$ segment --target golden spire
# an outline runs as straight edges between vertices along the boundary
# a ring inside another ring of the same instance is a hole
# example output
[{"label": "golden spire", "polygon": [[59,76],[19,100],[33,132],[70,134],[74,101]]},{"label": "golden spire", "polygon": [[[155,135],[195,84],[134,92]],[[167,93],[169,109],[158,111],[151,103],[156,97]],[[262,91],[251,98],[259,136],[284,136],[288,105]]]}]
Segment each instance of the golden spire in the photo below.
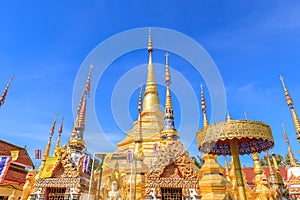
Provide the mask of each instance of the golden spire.
[{"label": "golden spire", "polygon": [[62,119],[59,129],[58,133],[59,131],[59,135],[61,135],[63,130],[64,117],[62,117]]},{"label": "golden spire", "polygon": [[248,120],[247,115],[247,114],[244,110],[244,114],[245,120]]},{"label": "golden spire", "polygon": [[170,88],[171,80],[169,68],[168,63],[168,54],[167,51],[165,55],[166,57],[166,69],[165,73],[166,89],[166,101],[165,105],[166,115],[168,110],[170,112],[168,113],[173,119],[173,109],[172,105],[171,96]]},{"label": "golden spire", "polygon": [[173,105],[172,107],[171,93],[170,89],[171,79],[168,62],[168,54],[167,51],[165,55],[166,57],[166,68],[165,72],[166,90],[166,100],[165,105],[164,124],[164,128],[162,132],[161,132],[163,139],[166,137],[173,141],[173,139],[177,140],[178,134],[175,128],[174,122]]},{"label": "golden spire", "polygon": [[90,70],[88,76],[88,77],[84,91],[84,92],[88,97],[90,94],[90,88],[91,74],[93,66],[94,65],[90,64]]},{"label": "golden spire", "polygon": [[70,138],[71,141],[75,136],[76,131],[76,127],[78,123],[79,114],[82,106],[85,92],[85,89],[81,95],[79,103],[77,109],[77,114],[76,118],[74,122],[74,124]]},{"label": "golden spire", "polygon": [[225,169],[226,177],[227,181],[231,182],[231,180],[229,176],[229,170],[227,161],[225,156],[224,155]]},{"label": "golden spire", "polygon": [[276,178],[273,170],[272,167],[268,152],[268,150],[266,150],[265,153],[265,155],[267,159],[269,169],[270,173],[270,181],[271,185],[276,184]]},{"label": "golden spire", "polygon": [[202,104],[203,120],[203,128],[209,127],[207,126],[209,125],[208,122],[206,112],[206,105],[204,93],[202,84],[200,84],[201,92],[201,100]]},{"label": "golden spire", "polygon": [[281,80],[285,95],[287,104],[289,107],[292,113],[292,117],[294,122],[294,124],[296,131],[296,136],[300,144],[300,125],[298,117],[294,109],[294,104],[290,95],[288,91],[284,82],[284,78],[281,76],[280,75],[280,80]]},{"label": "golden spire", "polygon": [[87,96],[89,96],[90,92],[91,73],[92,69],[92,65],[90,65],[90,68],[88,76],[85,87],[84,87],[82,95],[81,95],[77,111],[78,113],[75,120],[74,125],[71,136],[70,135],[69,146],[73,146],[71,147],[78,150],[75,151],[79,151],[79,149],[83,149],[85,146],[85,144],[83,140],[83,133],[85,129],[85,125],[86,109]]},{"label": "golden spire", "polygon": [[278,165],[276,158],[276,154],[274,153],[272,153],[273,164],[275,169],[277,182],[278,184],[282,184],[283,183],[282,179]]},{"label": "golden spire", "polygon": [[44,163],[49,155],[51,143],[53,134],[54,134],[54,132],[56,124],[57,116],[58,115],[56,112],[55,117],[53,122],[52,125],[50,132],[48,143],[47,143],[43,158],[42,159],[42,160]]},{"label": "golden spire", "polygon": [[58,134],[59,132],[58,137],[56,142],[56,146],[55,149],[58,149],[60,146],[60,140],[62,132],[63,127],[64,117],[62,117],[62,119],[59,129]]},{"label": "golden spire", "polygon": [[231,117],[229,111],[227,111],[227,121],[226,119],[227,122],[231,121]]},{"label": "golden spire", "polygon": [[149,57],[148,70],[146,86],[145,90],[144,105],[144,107],[143,105],[145,111],[155,111],[159,110],[160,105],[158,97],[158,91],[157,89],[155,77],[153,64],[152,61],[152,54],[153,50],[152,43],[152,38],[150,30],[149,31],[148,47]]},{"label": "golden spire", "polygon": [[43,170],[46,160],[48,157],[50,152],[50,148],[52,139],[52,137],[54,133],[56,123],[57,115],[58,115],[56,112],[54,120],[52,124],[52,126],[50,130],[50,134],[49,137],[45,150],[42,160],[38,169],[37,170],[36,174],[35,179],[38,179],[40,176]]},{"label": "golden spire", "polygon": [[85,130],[85,124],[86,108],[86,98],[84,97],[82,105],[78,114],[78,119],[76,127],[76,129],[80,129],[79,128],[83,130]]},{"label": "golden spire", "polygon": [[282,123],[282,128],[284,133],[284,137],[288,147],[288,153],[290,158],[290,162],[291,166],[296,166],[296,162],[292,151],[290,146],[288,137],[286,133],[286,131],[284,127],[284,123]]},{"label": "golden spire", "polygon": [[13,78],[11,77],[10,77],[5,89],[3,93],[0,98],[0,107],[4,104],[8,90],[11,82]]},{"label": "golden spire", "polygon": [[254,162],[254,173],[255,177],[254,178],[254,182],[256,186],[256,189],[255,190],[259,189],[257,188],[261,181],[262,177],[263,170],[261,165],[261,161],[260,160],[257,152],[254,153],[252,153],[252,157]]}]

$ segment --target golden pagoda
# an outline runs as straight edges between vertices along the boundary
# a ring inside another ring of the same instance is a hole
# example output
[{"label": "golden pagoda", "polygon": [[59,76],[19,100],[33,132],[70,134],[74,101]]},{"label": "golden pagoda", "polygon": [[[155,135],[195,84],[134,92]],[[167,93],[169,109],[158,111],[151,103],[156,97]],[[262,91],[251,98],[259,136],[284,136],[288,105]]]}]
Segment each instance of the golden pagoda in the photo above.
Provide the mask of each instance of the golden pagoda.
[{"label": "golden pagoda", "polygon": [[[252,156],[254,163],[254,172],[255,176],[254,180],[255,186],[253,194],[252,194],[255,198],[255,200],[274,200],[276,195],[276,190],[272,189],[262,168],[260,158],[259,160],[258,153],[253,153]],[[272,173],[272,171],[269,172]]]},{"label": "golden pagoda", "polygon": [[[88,173],[88,165],[86,161],[89,160],[86,154],[84,138],[85,125],[86,107],[87,98],[89,94],[90,82],[92,66],[90,66],[90,69],[85,87],[78,106],[78,113],[75,121],[73,130],[69,140],[68,146],[65,144],[60,147],[60,141],[63,125],[63,119],[58,131],[59,133],[54,150],[53,156],[50,156],[51,142],[55,131],[56,119],[57,115],[56,115],[51,128],[49,138],[42,161],[35,175],[35,183],[28,181],[28,185],[33,185],[32,189],[28,189],[30,194],[30,199],[62,200],[66,198],[75,200],[76,199],[87,199],[88,197],[90,175]],[[94,190],[92,190],[92,195],[94,194]],[[25,196],[23,200],[27,199]]]},{"label": "golden pagoda", "polygon": [[[140,115],[140,120],[134,122],[133,128],[126,133],[126,137],[120,142],[117,145],[117,152],[126,152],[129,150],[133,150],[134,148],[136,133],[141,132],[143,140],[143,149],[145,157],[144,162],[149,168],[151,165],[151,160],[153,160],[155,156],[153,152],[153,146],[161,141],[160,134],[161,130],[162,132],[164,122],[163,121],[163,114],[160,109],[160,102],[158,96],[158,92],[154,72],[154,68],[152,60],[153,47],[152,44],[152,36],[149,30],[148,47],[149,58],[148,65],[148,69],[147,80],[145,88],[143,105],[143,109]],[[141,131],[139,131],[140,127],[139,123],[141,123]]]},{"label": "golden pagoda", "polygon": [[[200,189],[201,199],[206,200],[229,200],[234,199],[231,193],[233,184],[230,181],[230,175],[227,164],[225,159],[226,179],[223,175],[224,170],[221,166],[217,161],[217,155],[205,154],[203,156],[204,161],[204,165],[200,168],[203,175],[199,183]],[[200,130],[206,129],[210,126],[207,119],[206,106],[205,97],[203,87],[201,83],[200,87],[201,91],[201,105],[203,116],[203,128]],[[231,119],[228,111],[227,120],[228,121],[232,120]]]},{"label": "golden pagoda", "polygon": [[[118,148],[111,157],[110,163],[105,165],[103,169],[95,173],[95,177],[99,177],[102,170],[101,183],[99,178],[98,188],[100,186],[100,199],[120,199],[125,200],[130,199],[144,199],[155,198],[170,199],[195,198],[199,199],[199,182],[201,173],[198,167],[194,164],[194,160],[189,157],[189,153],[185,151],[183,146],[179,139],[179,135],[175,127],[170,85],[171,85],[171,80],[168,57],[168,53],[166,53],[166,72],[165,76],[166,82],[166,95],[165,110],[164,115],[160,110],[160,105],[152,61],[152,53],[153,51],[151,34],[149,34],[148,46],[149,58],[148,71],[144,97],[142,97],[142,88],[140,91],[138,105],[138,120],[133,123],[133,128],[127,133],[125,138],[118,144]],[[128,160],[128,155],[133,155],[131,161]],[[114,176],[116,172],[120,176]]]},{"label": "golden pagoda", "polygon": [[156,153],[156,157],[151,166],[150,171],[146,174],[145,183],[146,197],[153,199],[183,199],[190,198],[195,199],[200,197],[199,185],[200,175],[200,170],[196,166],[193,159],[189,157],[189,153],[185,151],[183,146],[179,139],[179,135],[174,124],[174,116],[170,89],[171,79],[168,62],[168,53],[166,53],[166,72],[165,76],[166,84],[166,97],[165,104],[164,127],[160,134],[160,142],[157,147]]}]

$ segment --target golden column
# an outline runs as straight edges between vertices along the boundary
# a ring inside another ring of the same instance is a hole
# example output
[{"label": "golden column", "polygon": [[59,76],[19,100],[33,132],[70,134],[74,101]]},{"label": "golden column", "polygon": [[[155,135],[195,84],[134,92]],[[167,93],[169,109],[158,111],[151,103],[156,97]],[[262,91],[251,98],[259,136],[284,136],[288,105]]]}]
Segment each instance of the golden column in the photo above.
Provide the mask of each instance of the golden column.
[{"label": "golden column", "polygon": [[246,200],[246,193],[244,185],[244,181],[243,179],[241,166],[239,157],[238,140],[234,139],[230,141],[230,149],[233,160],[234,165],[235,169],[236,178],[237,184],[237,186],[239,197],[242,200]]}]

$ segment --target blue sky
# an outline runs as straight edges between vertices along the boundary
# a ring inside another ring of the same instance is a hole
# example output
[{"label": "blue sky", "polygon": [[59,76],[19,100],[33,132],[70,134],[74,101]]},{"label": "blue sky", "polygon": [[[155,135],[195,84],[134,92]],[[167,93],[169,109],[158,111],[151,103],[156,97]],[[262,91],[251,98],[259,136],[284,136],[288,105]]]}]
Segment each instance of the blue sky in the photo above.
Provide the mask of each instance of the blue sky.
[{"label": "blue sky", "polygon": [[[279,75],[283,75],[297,110],[300,116],[299,74],[300,40],[300,3],[296,1],[237,1],[231,0],[219,1],[215,0],[182,2],[182,1],[120,1],[104,1],[62,1],[58,2],[18,1],[1,1],[0,6],[0,87],[4,89],[9,77],[14,77],[7,99],[1,110],[0,138],[21,146],[26,144],[30,153],[37,148],[44,149],[55,113],[65,117],[63,139],[66,143],[73,127],[72,102],[73,87],[78,70],[88,55],[98,44],[114,35],[127,30],[143,27],[158,27],[171,29],[182,33],[194,39],[205,49],[217,66],[225,85],[228,109],[234,119],[243,119],[245,110],[249,119],[264,121],[272,127],[275,143],[274,152],[286,154],[287,150],[280,123],[284,122],[296,158],[300,160],[298,143],[295,137],[295,131],[289,110],[284,97]],[[111,108],[111,93],[112,85],[116,84],[119,78],[133,67],[147,63],[148,57],[146,49],[134,51],[122,56],[110,65],[96,88],[96,111],[98,120],[103,124],[105,134],[115,143],[121,140],[125,135],[114,120]],[[203,80],[201,75],[197,75],[189,63],[175,54],[170,54],[170,65],[189,80],[199,100],[199,85]],[[128,106],[130,115],[135,121],[137,89],[132,92]],[[177,101],[178,97],[174,99],[176,126],[180,127],[181,113]],[[156,63],[164,64],[164,50],[156,50],[153,58]],[[159,86],[161,103],[164,104],[164,88]],[[189,149],[194,155],[197,151],[195,140]],[[210,101],[208,91],[206,91],[207,100],[210,114]],[[247,156],[243,156],[242,162],[249,164]],[[147,35],[145,35],[145,49],[147,44]],[[128,128],[132,125],[128,123],[123,126]],[[146,80],[145,74],[141,74],[141,78]],[[192,121],[192,117],[186,120]]]}]

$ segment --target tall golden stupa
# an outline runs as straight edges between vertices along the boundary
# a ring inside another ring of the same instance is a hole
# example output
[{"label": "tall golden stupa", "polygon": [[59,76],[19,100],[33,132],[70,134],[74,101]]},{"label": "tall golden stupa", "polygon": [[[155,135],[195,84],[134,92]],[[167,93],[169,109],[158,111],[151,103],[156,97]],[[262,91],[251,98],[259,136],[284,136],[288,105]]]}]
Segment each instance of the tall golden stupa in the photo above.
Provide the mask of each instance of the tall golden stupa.
[{"label": "tall golden stupa", "polygon": [[[154,157],[153,150],[153,146],[159,143],[161,139],[160,135],[163,128],[164,123],[163,118],[163,114],[160,109],[160,101],[158,96],[158,92],[154,72],[154,68],[152,60],[153,47],[152,44],[152,37],[149,33],[148,46],[149,57],[148,66],[148,72],[144,95],[143,104],[143,108],[140,114],[140,119],[134,122],[131,130],[127,132],[126,137],[122,141],[117,144],[118,148],[117,147],[117,152],[126,152],[129,150],[133,150],[135,145],[136,136],[139,131],[143,140],[143,146],[144,150],[143,151],[145,156],[144,162],[149,168],[151,165],[151,161]],[[142,123],[141,127],[141,131],[139,121]]]},{"label": "tall golden stupa", "polygon": [[[148,50],[149,56],[147,80],[145,86],[144,99],[142,96],[142,89],[140,92],[138,108],[138,120],[133,123],[133,128],[127,132],[126,137],[117,145],[118,147],[114,155],[112,156],[111,163],[105,166],[101,172],[101,189],[100,199],[164,199],[177,199],[188,198],[192,195],[194,198],[199,197],[199,182],[201,174],[199,168],[195,165],[194,161],[185,150],[179,138],[179,134],[176,129],[174,123],[174,118],[170,87],[171,83],[171,77],[169,68],[168,53],[166,53],[166,72],[165,76],[166,82],[166,92],[165,113],[161,112],[160,107],[160,103],[154,72],[154,67],[152,61],[152,54],[153,50],[151,33],[149,34],[148,43]],[[133,161],[129,162],[124,159],[124,151],[128,156],[127,152],[133,153]],[[99,177],[99,170],[94,177]]]}]

